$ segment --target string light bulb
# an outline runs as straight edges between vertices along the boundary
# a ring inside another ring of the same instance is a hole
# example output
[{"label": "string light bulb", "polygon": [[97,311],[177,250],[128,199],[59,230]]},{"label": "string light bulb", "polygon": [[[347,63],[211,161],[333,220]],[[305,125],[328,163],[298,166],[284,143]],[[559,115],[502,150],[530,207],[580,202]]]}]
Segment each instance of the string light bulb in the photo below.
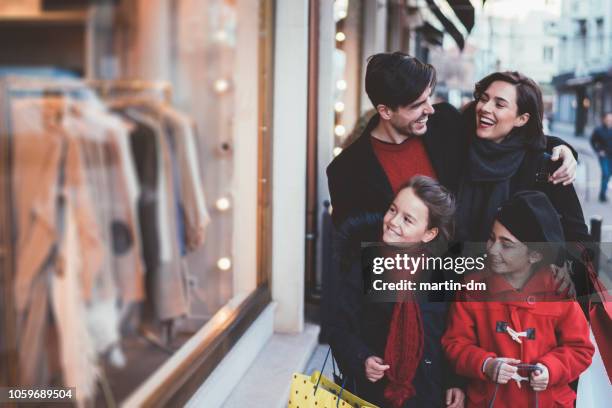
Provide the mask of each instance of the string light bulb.
[{"label": "string light bulb", "polygon": [[342,91],[347,89],[347,82],[343,79],[341,79],[337,81],[336,84],[337,89]]},{"label": "string light bulb", "polygon": [[231,207],[231,203],[229,199],[226,197],[222,197],[218,199],[217,200],[215,205],[216,205],[217,210],[222,211],[226,211]]},{"label": "string light bulb", "polygon": [[344,111],[345,107],[345,105],[343,102],[339,101],[337,101],[334,105],[334,110],[339,113]]},{"label": "string light bulb", "polygon": [[228,36],[226,31],[224,30],[219,30],[215,32],[213,37],[217,42],[222,43],[226,42],[228,40]]},{"label": "string light bulb", "polygon": [[345,135],[346,133],[346,128],[342,125],[336,125],[334,129],[334,132],[336,136],[341,137]]},{"label": "string light bulb", "polygon": [[341,147],[337,146],[333,149],[333,156],[335,157],[339,155],[342,151],[343,149]]},{"label": "string light bulb", "polygon": [[229,82],[225,79],[217,79],[214,83],[214,88],[217,93],[221,94],[226,92],[229,88]]},{"label": "string light bulb", "polygon": [[217,266],[220,270],[225,271],[229,270],[231,267],[231,262],[230,258],[226,257],[221,257],[217,262]]},{"label": "string light bulb", "polygon": [[345,33],[340,31],[341,32],[337,32],[335,36],[336,41],[341,42],[342,42],[346,40],[346,36]]}]

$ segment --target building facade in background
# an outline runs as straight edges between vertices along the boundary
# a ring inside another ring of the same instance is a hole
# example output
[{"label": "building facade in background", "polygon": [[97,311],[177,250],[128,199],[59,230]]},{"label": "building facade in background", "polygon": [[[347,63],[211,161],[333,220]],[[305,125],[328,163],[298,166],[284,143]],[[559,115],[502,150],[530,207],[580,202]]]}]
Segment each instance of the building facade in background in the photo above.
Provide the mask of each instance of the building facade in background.
[{"label": "building facade in background", "polygon": [[555,125],[579,135],[589,134],[593,127],[599,125],[601,113],[612,109],[612,0],[563,0],[558,31],[559,43],[558,75],[554,78],[553,83],[556,90],[556,106],[554,119]]}]

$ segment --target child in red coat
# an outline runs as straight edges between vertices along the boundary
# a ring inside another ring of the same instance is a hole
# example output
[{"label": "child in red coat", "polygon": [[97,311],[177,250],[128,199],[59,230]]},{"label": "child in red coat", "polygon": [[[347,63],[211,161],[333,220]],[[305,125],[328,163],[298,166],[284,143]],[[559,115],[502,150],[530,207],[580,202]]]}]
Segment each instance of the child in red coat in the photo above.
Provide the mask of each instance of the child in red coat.
[{"label": "child in red coat", "polygon": [[556,292],[553,275],[548,266],[559,253],[550,245],[532,243],[561,243],[564,239],[558,216],[553,206],[543,193],[532,191],[519,192],[499,209],[487,246],[488,268],[481,276],[468,278],[483,281],[487,286],[486,298],[464,299],[450,306],[448,327],[442,339],[443,347],[451,364],[458,374],[468,377],[467,396],[467,407],[573,407],[576,396],[568,384],[577,378],[590,364],[594,349],[590,341],[587,322],[579,306],[575,301],[562,299]]}]

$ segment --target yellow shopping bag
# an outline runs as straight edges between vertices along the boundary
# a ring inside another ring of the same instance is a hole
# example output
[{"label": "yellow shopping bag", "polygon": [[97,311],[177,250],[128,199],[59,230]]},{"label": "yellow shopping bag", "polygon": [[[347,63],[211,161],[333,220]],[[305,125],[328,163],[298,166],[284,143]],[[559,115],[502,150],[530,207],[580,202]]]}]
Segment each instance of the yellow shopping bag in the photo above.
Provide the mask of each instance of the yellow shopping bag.
[{"label": "yellow shopping bag", "polygon": [[[322,375],[319,371],[316,371],[310,376],[298,373],[293,374],[289,399],[288,408],[378,408],[378,407],[358,397],[339,386],[333,381]],[[325,366],[331,350],[330,349],[327,354],[322,370]]]},{"label": "yellow shopping bag", "polygon": [[288,408],[378,408],[378,407],[366,401],[343,389],[325,376],[321,376],[321,380],[317,388],[317,382],[321,373],[315,371],[310,377],[306,375],[296,373],[293,375],[289,400]]}]

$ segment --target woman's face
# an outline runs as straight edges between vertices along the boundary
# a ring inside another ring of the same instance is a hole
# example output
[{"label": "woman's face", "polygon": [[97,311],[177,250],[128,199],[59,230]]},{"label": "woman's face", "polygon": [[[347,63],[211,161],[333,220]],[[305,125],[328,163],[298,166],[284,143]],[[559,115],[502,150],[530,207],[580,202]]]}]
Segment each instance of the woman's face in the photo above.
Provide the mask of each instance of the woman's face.
[{"label": "woman's face", "polygon": [[540,260],[542,255],[536,252],[530,251],[528,247],[517,239],[506,227],[499,222],[495,220],[487,245],[487,260],[491,271],[497,274],[504,274],[530,271],[531,265]]},{"label": "woman's face", "polygon": [[385,214],[383,222],[383,241],[386,243],[413,243],[428,242],[435,238],[438,232],[437,228],[428,228],[429,216],[429,210],[423,201],[414,193],[412,188],[405,188],[399,192]]},{"label": "woman's face", "polygon": [[529,114],[525,113],[521,115],[518,114],[517,98],[516,87],[512,84],[502,81],[493,81],[480,97],[476,105],[476,135],[480,138],[499,143],[511,132],[514,127],[520,127],[527,123],[529,119]]}]

